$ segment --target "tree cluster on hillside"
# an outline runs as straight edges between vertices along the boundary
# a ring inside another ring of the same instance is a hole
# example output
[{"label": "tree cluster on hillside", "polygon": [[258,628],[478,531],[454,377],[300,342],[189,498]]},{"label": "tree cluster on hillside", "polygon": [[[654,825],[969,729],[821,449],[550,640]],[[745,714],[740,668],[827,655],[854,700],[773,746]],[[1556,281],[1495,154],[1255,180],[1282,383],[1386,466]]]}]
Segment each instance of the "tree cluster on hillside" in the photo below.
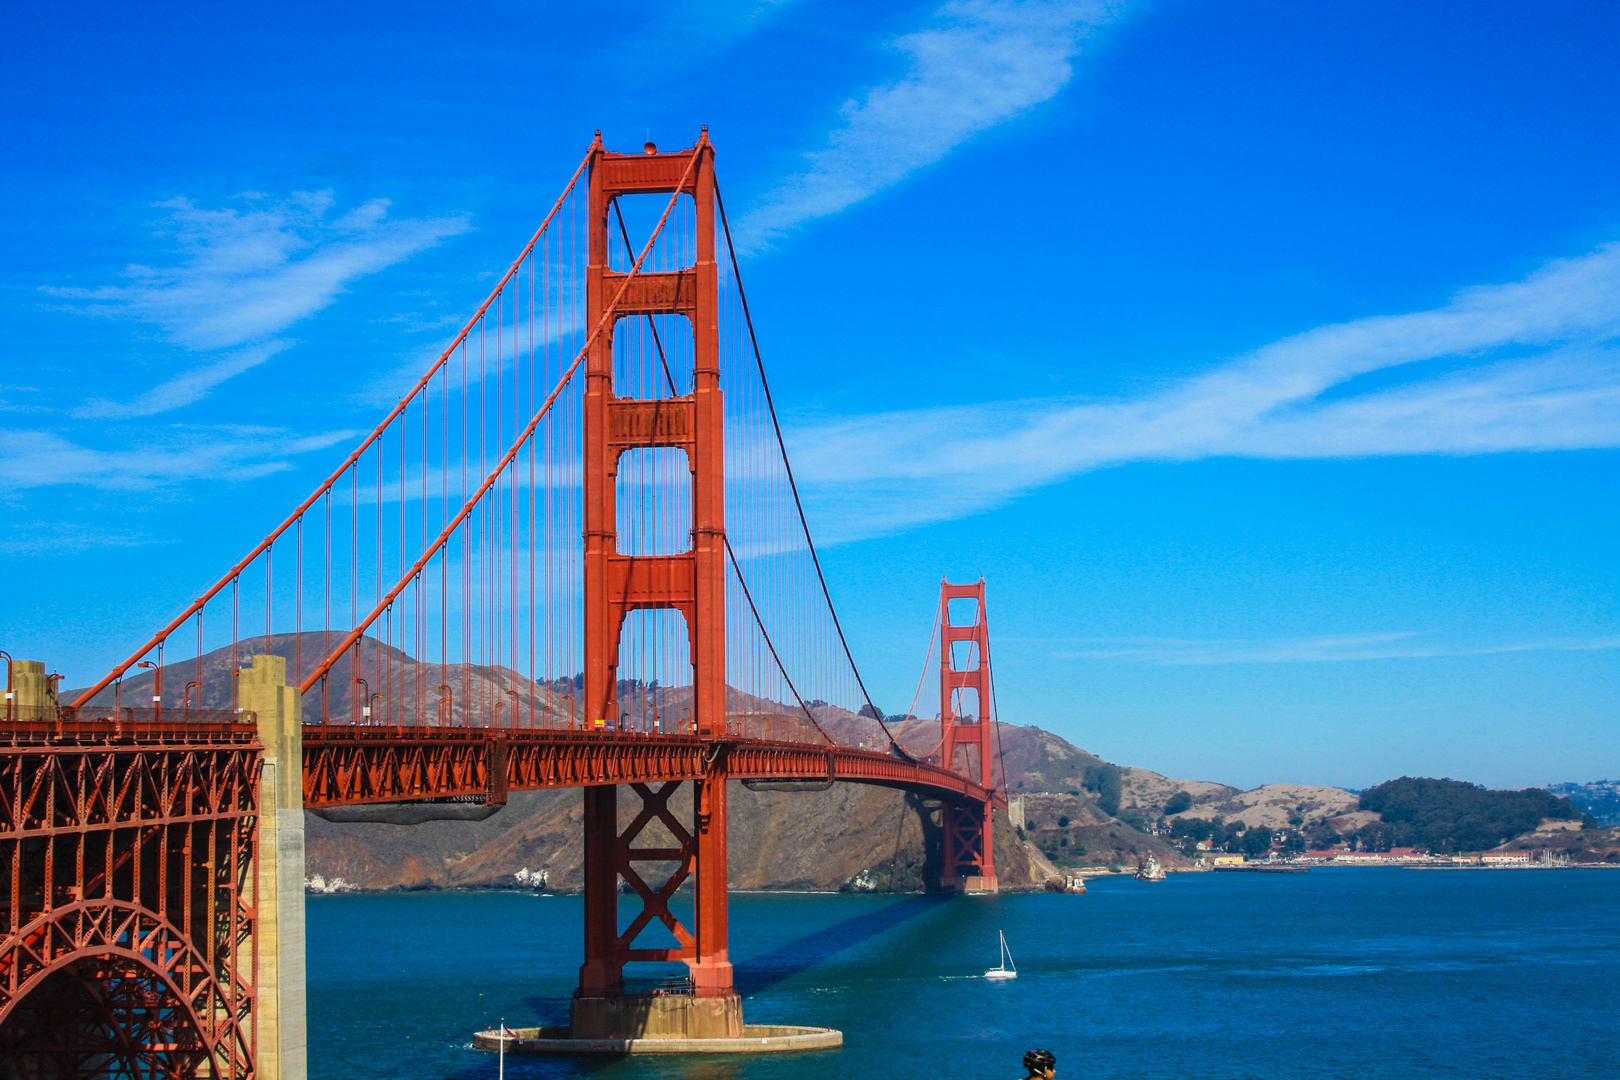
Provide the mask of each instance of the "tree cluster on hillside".
[{"label": "tree cluster on hillside", "polygon": [[1263,826],[1247,826],[1241,821],[1228,822],[1219,816],[1209,819],[1192,817],[1180,818],[1170,824],[1171,837],[1180,840],[1180,850],[1190,858],[1197,856],[1199,842],[1209,841],[1213,849],[1253,857],[1263,856],[1275,847],[1285,854],[1298,854],[1306,849],[1305,837],[1297,830],[1273,829]]},{"label": "tree cluster on hillside", "polygon": [[1122,772],[1116,765],[1105,764],[1087,766],[1083,780],[1083,786],[1095,794],[1097,804],[1108,816],[1118,816],[1123,792],[1122,781]]},{"label": "tree cluster on hillside", "polygon": [[1382,821],[1366,826],[1356,834],[1364,849],[1375,850],[1413,846],[1444,853],[1492,848],[1536,828],[1543,819],[1579,820],[1582,813],[1566,798],[1559,798],[1542,789],[1494,791],[1479,785],[1454,780],[1402,777],[1366,790],[1360,797],[1360,809],[1378,813]]}]

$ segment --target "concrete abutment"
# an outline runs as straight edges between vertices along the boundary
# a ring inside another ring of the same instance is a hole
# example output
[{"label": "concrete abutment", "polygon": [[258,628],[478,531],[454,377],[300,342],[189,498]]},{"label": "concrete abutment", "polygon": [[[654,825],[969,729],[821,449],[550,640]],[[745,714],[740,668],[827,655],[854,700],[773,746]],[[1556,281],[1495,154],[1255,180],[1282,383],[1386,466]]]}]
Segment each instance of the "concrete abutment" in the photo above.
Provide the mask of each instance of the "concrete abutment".
[{"label": "concrete abutment", "polygon": [[306,972],[305,967],[304,819],[302,797],[302,730],[300,691],[287,683],[285,657],[259,655],[239,675],[238,699],[241,710],[255,713],[264,754],[260,785],[258,852],[258,925],[255,982],[258,999],[256,1054],[257,1080],[307,1080]]}]

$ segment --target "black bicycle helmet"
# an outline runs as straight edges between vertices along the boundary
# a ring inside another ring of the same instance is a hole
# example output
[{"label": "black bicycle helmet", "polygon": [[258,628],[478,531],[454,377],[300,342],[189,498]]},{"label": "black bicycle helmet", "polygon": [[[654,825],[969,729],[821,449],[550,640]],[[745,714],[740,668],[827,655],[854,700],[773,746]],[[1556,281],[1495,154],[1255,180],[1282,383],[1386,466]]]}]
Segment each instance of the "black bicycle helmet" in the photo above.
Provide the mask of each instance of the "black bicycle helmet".
[{"label": "black bicycle helmet", "polygon": [[1027,1052],[1023,1057],[1023,1067],[1032,1074],[1045,1071],[1054,1067],[1056,1062],[1055,1055],[1048,1050],[1037,1049]]}]

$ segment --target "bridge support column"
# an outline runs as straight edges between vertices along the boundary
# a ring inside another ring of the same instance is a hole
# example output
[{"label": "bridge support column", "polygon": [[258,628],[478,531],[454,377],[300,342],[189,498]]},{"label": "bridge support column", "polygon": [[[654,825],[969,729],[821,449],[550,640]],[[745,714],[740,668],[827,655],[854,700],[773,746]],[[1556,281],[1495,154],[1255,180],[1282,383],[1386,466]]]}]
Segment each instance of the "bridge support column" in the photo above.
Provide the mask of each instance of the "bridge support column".
[{"label": "bridge support column", "polygon": [[0,715],[17,720],[55,720],[59,716],[57,694],[54,682],[46,673],[46,667],[43,661],[16,660],[12,662],[12,700],[6,704],[10,707]]},{"label": "bridge support column", "polygon": [[943,808],[943,832],[945,867],[942,884],[947,890],[970,894],[999,893],[999,881],[994,872],[992,840],[993,831],[992,804],[974,801],[962,803],[946,802]]},{"label": "bridge support column", "polygon": [[304,890],[304,825],[302,795],[302,732],[300,691],[287,684],[285,658],[261,655],[252,658],[252,666],[239,674],[239,706],[255,714],[264,754],[260,785],[257,900],[258,924],[255,982],[258,1001],[255,1042],[256,1080],[307,1080],[307,1067]]},{"label": "bridge support column", "polygon": [[618,866],[617,785],[601,785],[584,788],[583,833],[583,880],[585,959],[582,965],[576,999],[608,997],[622,992],[623,962],[619,955],[617,918]]},{"label": "bridge support column", "polygon": [[[692,783],[693,825],[689,830],[669,804],[683,785],[679,782],[625,785],[639,797],[640,809],[622,832],[618,826],[618,788],[609,784],[585,789],[585,957],[571,1010],[569,1035],[574,1039],[723,1039],[743,1036],[741,1000],[734,987],[727,946],[726,779],[722,754],[708,776]],[[685,961],[691,976],[690,993],[627,993],[624,984],[625,963]],[[695,878],[695,925],[689,930],[670,910],[670,901],[688,878]],[[674,948],[637,948],[636,938],[656,919],[677,939]],[[619,929],[619,883],[621,878],[641,900],[641,910],[622,933]],[[676,845],[658,836],[656,847],[635,845],[654,822]],[[671,868],[662,882],[638,866],[650,862]]]},{"label": "bridge support column", "polygon": [[734,985],[728,944],[727,777],[723,765],[701,780],[694,782],[696,875],[695,896],[696,941],[695,956],[689,962],[696,995],[701,998],[716,999],[728,998],[735,1003],[735,1021],[740,1035],[741,1007]]}]

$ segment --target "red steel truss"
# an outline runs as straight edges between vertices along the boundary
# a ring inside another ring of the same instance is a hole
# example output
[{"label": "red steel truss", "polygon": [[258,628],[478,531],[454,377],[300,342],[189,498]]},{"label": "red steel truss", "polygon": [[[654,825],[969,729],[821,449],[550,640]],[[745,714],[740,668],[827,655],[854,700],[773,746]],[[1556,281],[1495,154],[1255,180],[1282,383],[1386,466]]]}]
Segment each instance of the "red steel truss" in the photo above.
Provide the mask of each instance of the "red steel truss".
[{"label": "red steel truss", "polygon": [[504,802],[508,791],[621,784],[652,784],[703,779],[718,745],[725,748],[726,775],[736,779],[838,780],[904,789],[949,802],[982,803],[994,795],[966,777],[926,762],[910,762],[886,753],[747,738],[705,740],[697,736],[513,730],[309,725],[304,728],[304,805],[313,808],[438,798]]},{"label": "red steel truss", "polygon": [[175,724],[143,722],[127,709],[121,720],[32,720],[7,724],[0,738],[0,899],[5,905],[6,934],[0,946],[0,1072],[17,1077],[109,1076],[145,1080],[203,1075],[241,1080],[253,1077],[256,807],[261,751],[252,723],[194,722],[181,737]]}]

